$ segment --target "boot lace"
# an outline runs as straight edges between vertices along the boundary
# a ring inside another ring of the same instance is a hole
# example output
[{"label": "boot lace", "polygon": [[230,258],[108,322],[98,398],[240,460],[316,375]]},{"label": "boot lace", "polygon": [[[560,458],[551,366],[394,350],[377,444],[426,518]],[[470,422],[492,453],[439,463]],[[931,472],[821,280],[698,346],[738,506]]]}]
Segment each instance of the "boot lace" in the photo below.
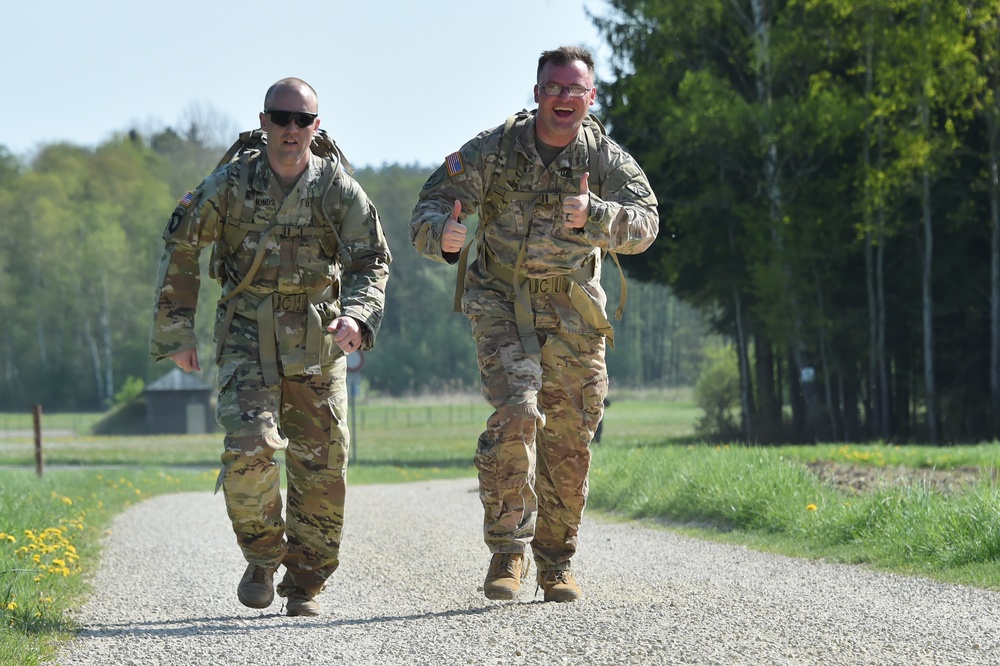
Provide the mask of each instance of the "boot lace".
[{"label": "boot lace", "polygon": [[545,573],[545,582],[549,585],[568,584],[569,580],[569,575],[567,570],[554,570]]},{"label": "boot lace", "polygon": [[516,565],[513,553],[503,553],[500,558],[497,559],[494,569],[494,574],[498,575],[502,573],[509,574],[512,578],[516,572]]}]

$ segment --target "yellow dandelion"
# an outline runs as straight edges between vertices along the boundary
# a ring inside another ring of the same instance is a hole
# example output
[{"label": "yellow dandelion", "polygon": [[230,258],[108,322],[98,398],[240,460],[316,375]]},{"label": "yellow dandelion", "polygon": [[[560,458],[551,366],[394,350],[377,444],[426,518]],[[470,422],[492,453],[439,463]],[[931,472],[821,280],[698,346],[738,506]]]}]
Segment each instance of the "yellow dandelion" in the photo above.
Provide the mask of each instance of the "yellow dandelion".
[{"label": "yellow dandelion", "polygon": [[809,511],[815,511],[818,509],[817,505],[811,503],[807,505],[806,509]]},{"label": "yellow dandelion", "polygon": [[62,502],[67,505],[72,505],[73,503],[72,499],[68,497],[64,496],[61,499]]},{"label": "yellow dandelion", "polygon": [[11,601],[6,604],[5,609],[9,611],[13,611],[17,608],[17,604],[15,601]]}]

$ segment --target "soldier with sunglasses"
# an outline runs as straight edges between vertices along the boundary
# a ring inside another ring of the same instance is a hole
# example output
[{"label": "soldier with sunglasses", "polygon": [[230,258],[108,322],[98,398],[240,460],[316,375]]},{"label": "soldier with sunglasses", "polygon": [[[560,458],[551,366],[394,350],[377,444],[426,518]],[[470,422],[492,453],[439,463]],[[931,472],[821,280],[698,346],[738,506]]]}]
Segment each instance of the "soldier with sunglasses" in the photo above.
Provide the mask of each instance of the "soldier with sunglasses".
[{"label": "soldier with sunglasses", "polygon": [[[165,247],[160,267],[150,351],[156,359],[170,359],[185,372],[201,370],[193,324],[199,292],[199,255],[204,248],[212,247],[211,273],[223,286],[215,327],[219,388],[217,417],[226,434],[219,482],[236,538],[248,565],[236,589],[240,602],[253,609],[270,607],[275,594],[273,578],[280,565],[286,567],[276,592],[286,599],[287,615],[317,615],[321,611],[316,597],[338,565],[344,514],[348,454],[346,354],[372,347],[382,319],[390,254],[375,206],[338,160],[314,154],[311,147],[320,124],[317,93],[301,79],[278,80],[266,93],[259,125],[266,135],[265,148],[246,151],[220,167],[180,200],[163,235]],[[283,449],[286,463],[287,509],[283,517],[279,470],[273,455]]]},{"label": "soldier with sunglasses", "polygon": [[536,578],[546,601],[573,602],[583,594],[570,568],[587,494],[591,442],[600,422],[608,386],[604,344],[613,340],[600,281],[602,258],[606,252],[639,253],[652,243],[659,227],[656,200],[644,173],[624,150],[607,137],[589,110],[596,100],[593,57],[584,48],[564,47],[540,54],[533,93],[538,109],[513,116],[504,124],[483,132],[447,158],[425,183],[411,219],[411,241],[419,253],[435,261],[466,266],[466,216],[479,213],[475,258],[458,286],[462,309],[471,321],[485,397],[494,409],[479,440],[475,457],[484,512],[484,538],[492,553],[483,588],[488,599],[514,599],[530,568],[529,545],[537,570]]}]

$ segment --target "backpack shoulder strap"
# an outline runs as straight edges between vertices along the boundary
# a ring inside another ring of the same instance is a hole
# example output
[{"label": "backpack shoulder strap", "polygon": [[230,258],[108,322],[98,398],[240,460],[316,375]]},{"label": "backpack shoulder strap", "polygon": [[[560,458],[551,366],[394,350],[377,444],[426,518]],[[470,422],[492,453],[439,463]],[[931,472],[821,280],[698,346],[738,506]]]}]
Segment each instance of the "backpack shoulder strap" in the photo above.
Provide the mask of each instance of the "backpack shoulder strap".
[{"label": "backpack shoulder strap", "polygon": [[484,232],[485,226],[495,219],[508,205],[511,185],[517,178],[517,158],[514,146],[518,132],[514,130],[518,127],[523,127],[531,113],[525,109],[507,118],[504,124],[493,170],[489,174],[485,189],[486,194],[480,207],[478,228],[472,238],[461,251],[457,264],[458,268],[454,300],[454,311],[461,312],[461,302],[469,254],[472,247]]},{"label": "backpack shoulder strap", "polygon": [[340,148],[324,129],[319,129],[314,136],[312,141],[311,148],[312,152],[321,157],[328,157],[334,162],[335,168],[339,166],[349,175],[353,175],[355,171],[346,156]]},{"label": "backpack shoulder strap", "polygon": [[[591,178],[592,189],[603,199],[602,187],[603,177],[599,170],[599,155],[597,143],[597,134],[607,135],[605,128],[598,118],[589,113],[583,124],[584,133],[588,148],[588,168]],[[627,299],[627,284],[621,264],[616,252],[608,250],[604,254],[609,254],[617,267],[620,279],[620,295],[619,304],[615,311],[615,321],[621,321]]]},{"label": "backpack shoulder strap", "polygon": [[606,131],[601,123],[593,114],[589,114],[585,120],[583,126],[584,134],[588,150],[588,170],[590,174],[590,182],[594,191],[600,196],[602,196],[601,187],[603,183],[603,177],[599,170],[599,155],[597,143],[597,134],[606,135]]},{"label": "backpack shoulder strap", "polygon": [[[332,239],[320,237],[320,242],[324,244],[324,248],[331,257],[337,251],[343,266],[349,265],[350,255],[343,243],[339,231],[342,220],[343,200],[343,178],[348,175],[347,169],[341,160],[342,155],[337,148],[337,153],[324,165],[323,178],[325,182],[320,196],[313,199],[313,213],[314,219],[323,219]],[[335,243],[336,248],[332,247]]]},{"label": "backpack shoulder strap", "polygon": [[511,184],[517,179],[517,157],[514,147],[519,132],[513,130],[523,127],[531,115],[529,111],[523,110],[507,118],[505,122],[493,169],[490,173],[486,188],[486,195],[480,209],[480,226],[493,220],[504,210],[509,202],[509,193],[511,189]]}]

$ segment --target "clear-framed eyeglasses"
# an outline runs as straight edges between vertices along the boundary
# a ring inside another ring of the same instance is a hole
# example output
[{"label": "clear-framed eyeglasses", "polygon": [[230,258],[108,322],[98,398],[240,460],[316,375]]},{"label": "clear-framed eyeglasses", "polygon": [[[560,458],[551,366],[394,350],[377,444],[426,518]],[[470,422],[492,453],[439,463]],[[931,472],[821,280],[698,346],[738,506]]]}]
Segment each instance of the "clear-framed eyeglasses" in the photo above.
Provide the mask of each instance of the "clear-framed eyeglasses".
[{"label": "clear-framed eyeglasses", "polygon": [[568,86],[564,86],[554,83],[539,85],[539,87],[546,95],[555,97],[560,95],[564,90],[568,92],[569,96],[573,98],[579,98],[583,97],[590,92],[593,88],[574,85]]}]

